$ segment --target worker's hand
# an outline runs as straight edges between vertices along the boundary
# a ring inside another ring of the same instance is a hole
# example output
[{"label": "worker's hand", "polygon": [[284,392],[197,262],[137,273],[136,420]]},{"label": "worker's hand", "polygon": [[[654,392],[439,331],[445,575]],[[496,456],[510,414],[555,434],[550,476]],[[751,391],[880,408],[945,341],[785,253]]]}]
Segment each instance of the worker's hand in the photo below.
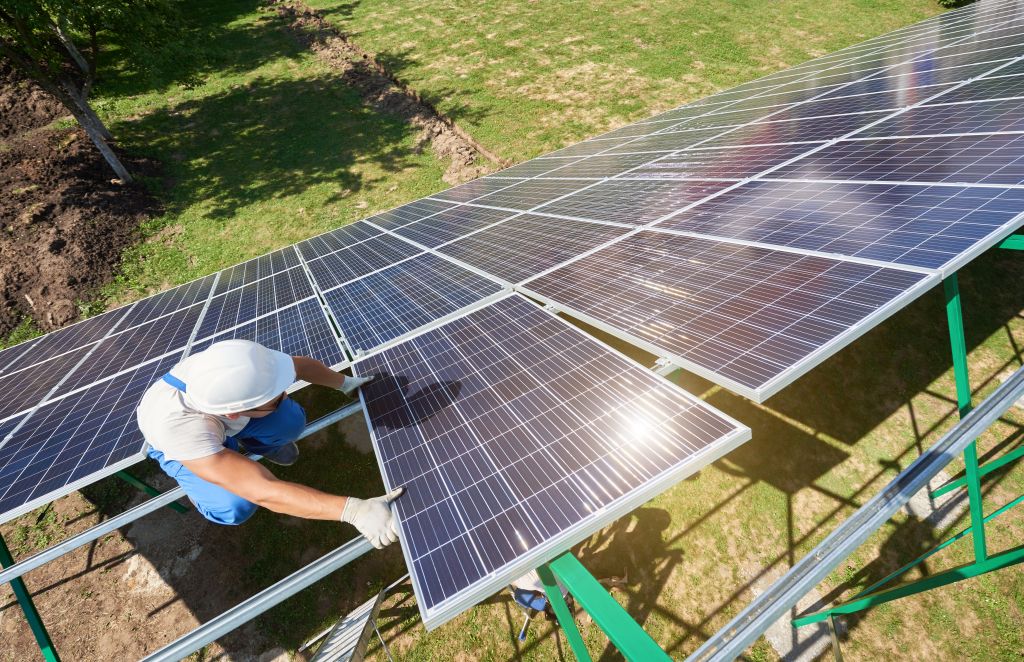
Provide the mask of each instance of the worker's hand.
[{"label": "worker's hand", "polygon": [[349,376],[345,376],[344,382],[339,388],[345,395],[352,396],[357,389],[373,380],[374,376],[359,377]]},{"label": "worker's hand", "polygon": [[354,525],[367,539],[375,548],[380,549],[398,539],[397,528],[390,504],[403,493],[405,487],[400,487],[383,496],[365,500],[348,496],[346,504],[341,516],[341,521]]}]

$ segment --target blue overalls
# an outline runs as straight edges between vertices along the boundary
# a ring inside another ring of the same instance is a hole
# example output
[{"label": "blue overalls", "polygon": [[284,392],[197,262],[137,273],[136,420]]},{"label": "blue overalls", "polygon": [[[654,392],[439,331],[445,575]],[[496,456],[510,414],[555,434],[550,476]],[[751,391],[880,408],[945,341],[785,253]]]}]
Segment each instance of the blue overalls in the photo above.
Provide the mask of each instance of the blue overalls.
[{"label": "blue overalls", "polygon": [[[151,447],[147,454],[159,463],[162,470],[179,484],[205,518],[215,523],[229,525],[238,525],[247,520],[258,509],[257,505],[225,489],[198,477],[178,461],[165,459],[162,452]],[[262,455],[296,440],[305,426],[306,419],[304,409],[292,398],[284,398],[272,413],[264,417],[250,419],[246,426],[234,436],[225,438],[224,446],[232,450],[239,451],[239,439],[244,440],[245,450]],[[161,379],[181,392],[186,392],[186,384],[168,372]]]}]

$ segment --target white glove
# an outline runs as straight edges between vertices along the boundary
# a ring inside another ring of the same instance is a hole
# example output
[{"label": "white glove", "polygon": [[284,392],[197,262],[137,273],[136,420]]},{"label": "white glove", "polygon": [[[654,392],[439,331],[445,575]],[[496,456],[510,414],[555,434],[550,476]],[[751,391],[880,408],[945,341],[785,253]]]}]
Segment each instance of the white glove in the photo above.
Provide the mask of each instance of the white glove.
[{"label": "white glove", "polygon": [[341,391],[346,395],[350,396],[363,385],[373,380],[373,376],[362,377],[346,376],[342,385],[339,389]]},{"label": "white glove", "polygon": [[385,495],[367,500],[352,497],[348,497],[340,519],[355,526],[375,548],[380,549],[398,539],[397,528],[390,504],[403,493],[405,487],[400,487]]}]

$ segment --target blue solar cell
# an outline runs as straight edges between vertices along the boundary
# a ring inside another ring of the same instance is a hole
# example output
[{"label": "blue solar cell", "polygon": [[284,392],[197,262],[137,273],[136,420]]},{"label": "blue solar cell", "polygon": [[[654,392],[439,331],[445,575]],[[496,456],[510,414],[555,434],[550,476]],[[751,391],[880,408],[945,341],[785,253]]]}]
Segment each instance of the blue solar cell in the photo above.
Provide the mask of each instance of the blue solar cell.
[{"label": "blue solar cell", "polygon": [[100,339],[116,328],[126,328],[125,317],[132,311],[134,305],[131,304],[82,321],[28,342],[5,350],[0,356],[0,375],[10,373],[42,362],[59,355],[92,343]]},{"label": "blue solar cell", "polygon": [[422,252],[407,242],[389,235],[381,235],[308,262],[308,266],[316,284],[322,291],[386,267]]},{"label": "blue solar cell", "polygon": [[557,178],[603,178],[612,177],[628,171],[666,155],[671,152],[649,152],[640,154],[630,154],[602,155],[586,157],[576,162],[540,175],[540,179]]},{"label": "blue solar cell", "polygon": [[454,313],[499,292],[502,287],[494,282],[431,254],[424,254],[407,261],[327,292],[325,298],[350,348],[357,352],[365,352]]},{"label": "blue solar cell", "polygon": [[518,283],[597,247],[628,232],[629,227],[586,222],[524,214],[442,247],[441,252],[512,283]]},{"label": "blue solar cell", "polygon": [[1024,182],[1024,134],[1006,135],[946,136],[937,137],[854,140],[842,141],[799,160],[773,173],[772,177],[815,179],[879,181],[891,182],[974,183],[1019,185]]},{"label": "blue solar cell", "polygon": [[857,134],[857,138],[866,137],[905,136],[1003,132],[1024,130],[1024,103],[1019,99],[1005,99],[992,101],[920,106],[892,118]]},{"label": "blue solar cell", "polygon": [[476,200],[475,204],[499,207],[522,211],[527,211],[532,208],[557,198],[579,190],[593,183],[582,181],[550,180],[533,179],[521,182],[502,190],[482,197]]},{"label": "blue solar cell", "polygon": [[342,350],[318,299],[310,298],[224,332],[197,342],[193,345],[191,355],[205,350],[213,343],[231,339],[244,339],[253,341],[294,356],[307,356],[318,359],[330,367],[346,361]]},{"label": "blue solar cell", "polygon": [[931,103],[949,103],[965,101],[973,101],[1016,98],[1024,97],[1024,75],[977,79],[945,94]]},{"label": "blue solar cell", "polygon": [[453,240],[497,222],[508,218],[516,212],[499,210],[468,205],[461,205],[450,210],[400,228],[394,231],[398,235],[431,248]]},{"label": "blue solar cell", "polygon": [[725,385],[760,400],[771,395],[789,372],[807,370],[822,359],[814,357],[820,348],[834,342],[851,342],[850,333],[881,309],[927,279],[921,274],[704,239],[643,231],[525,284],[525,292],[551,302],[566,312],[619,329],[631,338],[661,350]]},{"label": "blue solar cell", "polygon": [[0,377],[0,391],[4,394],[0,402],[0,420],[29,409],[50,393],[52,389],[72,371],[75,367],[94,347],[95,343],[50,358],[17,370],[9,371]]},{"label": "blue solar cell", "polygon": [[696,180],[674,181],[623,180],[608,180],[568,197],[540,207],[537,212],[563,215],[586,219],[637,225],[643,225],[707,197],[730,185],[726,182]]},{"label": "blue solar cell", "polygon": [[684,150],[650,163],[631,172],[622,178],[693,179],[723,178],[728,179],[741,179],[755,175],[817,147],[820,143],[790,144],[703,149]]},{"label": "blue solar cell", "polygon": [[[960,82],[989,71],[994,66],[989,63],[965,65],[940,69],[933,67],[929,61],[908,63],[880,73],[869,79],[846,86],[825,94],[823,98],[827,98],[884,92],[895,92],[908,88],[926,88],[937,85]],[[929,89],[921,89],[918,94],[929,94]]]},{"label": "blue solar cell", "polygon": [[112,379],[98,383],[78,393],[42,406],[15,432],[8,438],[14,427],[9,421],[0,425],[0,521],[5,521],[21,511],[52,499],[80,481],[87,483],[103,475],[103,471],[119,462],[141,456],[143,440],[135,419],[135,410],[148,386],[174,365],[180,357],[172,356],[162,360],[152,361]]},{"label": "blue solar cell", "polygon": [[197,304],[189,308],[181,310],[153,321],[113,335],[98,343],[95,349],[73,373],[60,386],[55,395],[62,395],[125,370],[129,370],[149,360],[171,353],[179,354],[183,352],[199,320],[204,305]]},{"label": "blue solar cell", "polygon": [[641,152],[652,152],[676,150],[692,147],[719,135],[729,129],[725,128],[713,128],[697,130],[683,130],[657,134],[636,139],[609,150],[609,154],[619,154]]},{"label": "blue solar cell", "polygon": [[300,261],[294,246],[290,246],[247,261],[223,271],[217,285],[215,295],[237,288],[286,270],[300,265]]},{"label": "blue solar cell", "polygon": [[314,292],[304,269],[297,267],[230,291],[211,300],[196,337],[201,339],[223,331],[231,327],[249,322],[258,317],[312,296]]},{"label": "blue solar cell", "polygon": [[[454,206],[449,202],[445,202],[428,198],[424,198],[366,219],[375,225],[387,229],[391,229],[424,218]],[[459,190],[461,186],[443,193],[449,193]]]},{"label": "blue solar cell", "polygon": [[311,260],[379,235],[381,231],[364,221],[356,222],[296,244],[297,248],[305,260]]},{"label": "blue solar cell", "polygon": [[[822,141],[831,140],[845,135],[889,115],[890,111],[864,113],[772,121],[754,123],[739,127],[704,143],[699,147],[742,146],[797,142]],[[808,144],[807,149],[813,147]]]},{"label": "blue solar cell", "polygon": [[752,181],[659,224],[664,227],[718,237],[731,238],[930,268],[948,267],[951,263],[1010,225],[1016,216],[1024,210],[1024,190],[973,187],[835,183]]}]

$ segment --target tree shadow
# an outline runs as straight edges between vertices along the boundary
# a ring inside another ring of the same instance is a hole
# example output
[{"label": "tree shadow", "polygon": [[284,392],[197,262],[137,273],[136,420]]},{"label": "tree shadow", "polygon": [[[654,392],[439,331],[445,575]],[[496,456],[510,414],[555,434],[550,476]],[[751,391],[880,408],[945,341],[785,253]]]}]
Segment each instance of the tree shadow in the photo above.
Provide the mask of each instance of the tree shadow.
[{"label": "tree shadow", "polygon": [[186,101],[134,121],[113,125],[116,131],[147,150],[171,160],[170,175],[177,179],[169,193],[174,208],[203,203],[207,216],[226,220],[242,206],[303,192],[310,187],[329,182],[337,188],[323,203],[328,204],[372,184],[352,169],[358,164],[373,164],[388,174],[404,169],[412,152],[408,139],[410,129],[399,120],[380,116],[368,109],[336,77],[326,76],[313,79],[285,80],[257,79],[250,84],[196,100]]}]

